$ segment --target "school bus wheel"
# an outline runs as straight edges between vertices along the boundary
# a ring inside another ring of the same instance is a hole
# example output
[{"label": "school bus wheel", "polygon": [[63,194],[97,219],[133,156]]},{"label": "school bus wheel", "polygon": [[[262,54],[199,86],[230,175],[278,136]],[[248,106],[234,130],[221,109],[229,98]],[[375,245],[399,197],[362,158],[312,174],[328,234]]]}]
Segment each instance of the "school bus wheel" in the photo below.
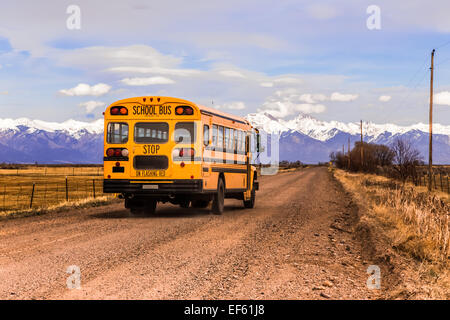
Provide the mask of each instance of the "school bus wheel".
[{"label": "school bus wheel", "polygon": [[147,199],[144,201],[132,201],[134,202],[128,204],[129,210],[130,208],[130,213],[135,216],[146,216],[155,214],[156,211],[157,201],[152,199]]},{"label": "school bus wheel", "polygon": [[223,213],[224,207],[225,190],[225,186],[222,178],[219,178],[218,183],[217,191],[214,195],[213,197],[212,208],[212,213],[217,215],[221,215]]},{"label": "school bus wheel", "polygon": [[181,208],[189,208],[190,204],[190,201],[188,200],[182,200],[179,205],[180,205]]},{"label": "school bus wheel", "polygon": [[210,201],[206,200],[196,200],[192,201],[192,207],[195,208],[205,208],[209,205]]},{"label": "school bus wheel", "polygon": [[246,208],[254,208],[255,205],[256,191],[254,186],[251,191],[251,196],[249,200],[243,200],[244,206]]}]

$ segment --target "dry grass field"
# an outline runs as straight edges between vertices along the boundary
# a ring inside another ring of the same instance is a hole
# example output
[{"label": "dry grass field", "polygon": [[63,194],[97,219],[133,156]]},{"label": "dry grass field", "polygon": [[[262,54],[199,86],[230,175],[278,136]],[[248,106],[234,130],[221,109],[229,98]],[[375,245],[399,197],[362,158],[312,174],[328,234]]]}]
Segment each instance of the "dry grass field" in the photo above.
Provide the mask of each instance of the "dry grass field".
[{"label": "dry grass field", "polygon": [[103,197],[102,189],[103,177],[102,167],[87,167],[77,166],[73,167],[53,166],[20,166],[22,167],[11,169],[0,169],[0,211],[4,214],[29,209],[47,208],[53,206],[58,205],[64,202],[75,202],[86,199]]},{"label": "dry grass field", "polygon": [[384,238],[388,248],[392,248],[394,252],[405,258],[406,264],[411,270],[412,283],[423,283],[424,279],[429,281],[429,296],[446,297],[450,291],[450,273],[448,267],[450,260],[450,208],[449,195],[445,192],[438,190],[428,193],[426,186],[416,186],[411,183],[402,184],[389,178],[375,175],[358,173],[349,173],[342,170],[335,170],[334,175],[342,184],[346,190],[352,193],[361,208],[361,223],[370,227],[376,233]]}]

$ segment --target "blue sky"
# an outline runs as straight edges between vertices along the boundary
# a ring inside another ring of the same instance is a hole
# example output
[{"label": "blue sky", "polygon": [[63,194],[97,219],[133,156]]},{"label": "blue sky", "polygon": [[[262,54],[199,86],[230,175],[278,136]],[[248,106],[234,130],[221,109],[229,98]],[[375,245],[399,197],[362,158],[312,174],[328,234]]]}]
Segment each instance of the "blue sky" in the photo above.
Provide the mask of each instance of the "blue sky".
[{"label": "blue sky", "polygon": [[[429,62],[431,50],[436,47],[435,121],[444,124],[450,123],[450,2],[440,0],[430,1],[298,1],[235,0],[223,1],[202,0],[184,1],[19,1],[3,4],[0,13],[0,102],[1,118],[28,118],[55,121],[74,119],[86,121],[100,118],[104,107],[118,99],[143,95],[165,95],[183,98],[240,115],[264,110],[279,118],[290,119],[302,112],[323,120],[389,122],[403,125],[428,121]],[[370,15],[366,11],[370,4],[380,7],[381,30],[368,30],[366,23]],[[80,29],[71,30],[65,25],[69,16],[66,12],[69,5],[77,5],[81,10]]]}]

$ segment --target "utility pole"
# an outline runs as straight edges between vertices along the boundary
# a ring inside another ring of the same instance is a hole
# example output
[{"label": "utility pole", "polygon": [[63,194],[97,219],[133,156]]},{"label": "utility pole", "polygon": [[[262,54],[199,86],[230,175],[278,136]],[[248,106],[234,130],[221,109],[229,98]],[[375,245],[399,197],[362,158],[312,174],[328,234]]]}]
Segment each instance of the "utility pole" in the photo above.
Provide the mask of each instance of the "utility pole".
[{"label": "utility pole", "polygon": [[348,139],[348,170],[350,170],[350,166],[351,162],[350,157],[350,136]]},{"label": "utility pole", "polygon": [[365,166],[364,165],[364,158],[363,141],[363,135],[362,120],[360,122],[361,138],[361,167]]},{"label": "utility pole", "polygon": [[432,173],[433,175],[432,168],[432,125],[433,117],[432,119],[433,103],[433,81],[434,63],[434,59],[435,49],[433,49],[431,55],[431,66],[430,71],[431,69],[430,88],[430,97],[429,118],[429,164],[428,191],[431,191],[432,187]]}]

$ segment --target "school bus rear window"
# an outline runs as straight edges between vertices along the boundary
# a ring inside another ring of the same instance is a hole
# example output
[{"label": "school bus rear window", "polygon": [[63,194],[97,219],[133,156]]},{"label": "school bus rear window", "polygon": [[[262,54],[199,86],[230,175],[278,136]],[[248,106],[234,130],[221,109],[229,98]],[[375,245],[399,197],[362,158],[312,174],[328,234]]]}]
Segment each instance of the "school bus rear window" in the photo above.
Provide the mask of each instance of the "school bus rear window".
[{"label": "school bus rear window", "polygon": [[168,123],[162,122],[147,122],[143,123],[135,123],[134,139],[136,143],[163,143],[168,141],[169,127]]},{"label": "school bus rear window", "polygon": [[118,144],[127,143],[128,141],[128,124],[126,123],[110,122],[107,127],[107,142],[111,144]]},{"label": "school bus rear window", "polygon": [[196,141],[195,130],[195,123],[193,122],[177,122],[175,126],[174,139],[176,143],[193,143]]}]

